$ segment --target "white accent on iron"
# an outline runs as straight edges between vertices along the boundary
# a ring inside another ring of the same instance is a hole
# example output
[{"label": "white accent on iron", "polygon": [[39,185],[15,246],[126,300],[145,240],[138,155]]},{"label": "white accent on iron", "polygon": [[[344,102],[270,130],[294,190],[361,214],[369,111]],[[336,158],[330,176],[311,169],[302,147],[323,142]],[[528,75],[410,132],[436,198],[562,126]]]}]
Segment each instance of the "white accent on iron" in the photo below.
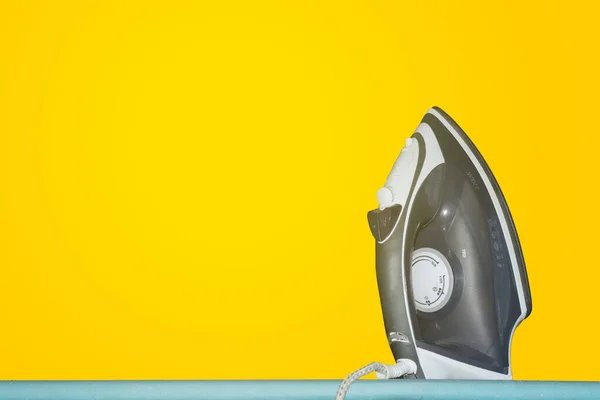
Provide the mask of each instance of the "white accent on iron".
[{"label": "white accent on iron", "polygon": [[[413,138],[407,138],[405,144],[395,162],[386,180],[385,186],[379,189],[377,193],[377,198],[380,210],[396,205],[406,206],[410,190],[414,180],[418,179],[413,192],[413,198],[424,180],[433,169],[445,161],[438,143],[432,130],[427,124],[422,123],[416,128],[415,133],[420,133],[424,140],[425,144],[424,149],[421,149],[418,141]],[[420,171],[418,171],[418,177],[415,177],[419,155],[421,151],[425,152],[424,162]]]},{"label": "white accent on iron", "polygon": [[[465,143],[461,136],[453,127],[442,115],[432,108],[427,112],[434,116],[450,131],[474,164],[485,185],[486,190],[490,193],[494,194],[494,189],[492,183],[487,177],[487,175],[467,143]],[[516,285],[519,302],[521,310],[521,314],[511,333],[509,348],[511,348],[513,338],[516,327],[524,320],[527,313],[527,309],[524,292],[521,285]],[[521,276],[515,251],[512,240],[506,240],[508,250],[516,281],[521,282]],[[498,199],[495,195],[491,195],[492,201],[496,212],[499,217],[500,222],[503,232],[509,232],[507,217],[504,213],[500,203]],[[511,365],[510,361],[511,355],[509,351],[509,365]]]},{"label": "white accent on iron", "polygon": [[432,313],[440,310],[449,302],[454,286],[454,275],[450,264],[444,255],[432,248],[421,248],[413,252],[412,263],[411,276],[413,291],[413,296],[417,310],[427,313]]},{"label": "white accent on iron", "polygon": [[417,348],[417,353],[421,367],[426,379],[450,379],[473,380],[512,380],[512,373],[503,374],[476,367],[472,365],[454,360],[421,348]]},{"label": "white accent on iron", "polygon": [[415,131],[415,133],[419,133],[423,138],[425,142],[425,157],[423,165],[418,177],[412,197],[415,196],[423,182],[434,168],[445,162],[441,149],[434,133],[430,126],[422,122]]},{"label": "white accent on iron", "polygon": [[379,203],[379,208],[382,210],[393,205],[400,205],[404,207],[406,203],[412,184],[416,172],[417,164],[419,157],[419,143],[411,139],[410,144],[402,149],[393,166],[386,180],[385,186],[377,191],[377,199]]}]

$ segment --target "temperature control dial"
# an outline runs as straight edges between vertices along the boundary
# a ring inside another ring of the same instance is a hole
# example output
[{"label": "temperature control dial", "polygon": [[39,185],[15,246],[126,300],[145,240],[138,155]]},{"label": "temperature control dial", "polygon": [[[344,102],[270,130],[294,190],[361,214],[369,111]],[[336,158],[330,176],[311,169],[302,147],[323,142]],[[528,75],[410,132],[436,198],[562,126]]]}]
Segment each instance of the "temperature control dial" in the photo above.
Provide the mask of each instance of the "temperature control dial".
[{"label": "temperature control dial", "polygon": [[454,275],[449,262],[443,254],[436,250],[431,248],[422,248],[413,252],[412,267],[411,273],[414,299],[417,310],[427,313],[432,313],[440,310],[447,304],[450,299],[454,285]]}]

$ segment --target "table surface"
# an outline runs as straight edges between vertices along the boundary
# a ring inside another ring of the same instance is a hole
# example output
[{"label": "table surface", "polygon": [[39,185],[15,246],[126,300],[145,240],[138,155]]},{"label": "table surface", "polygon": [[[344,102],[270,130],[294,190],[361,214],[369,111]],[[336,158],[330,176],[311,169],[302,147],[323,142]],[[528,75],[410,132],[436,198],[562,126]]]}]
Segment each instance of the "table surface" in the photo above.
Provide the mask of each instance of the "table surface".
[{"label": "table surface", "polygon": [[[273,400],[277,399],[312,400],[334,399],[338,387],[341,381],[331,380],[263,381],[225,381],[0,381],[0,399],[5,400],[113,400],[209,400]],[[423,380],[391,380],[387,381],[363,380],[352,384],[346,398],[350,400],[405,400],[472,400],[502,399],[506,400],[527,399],[572,399],[583,400],[600,399],[600,382],[524,381],[445,381]]]}]

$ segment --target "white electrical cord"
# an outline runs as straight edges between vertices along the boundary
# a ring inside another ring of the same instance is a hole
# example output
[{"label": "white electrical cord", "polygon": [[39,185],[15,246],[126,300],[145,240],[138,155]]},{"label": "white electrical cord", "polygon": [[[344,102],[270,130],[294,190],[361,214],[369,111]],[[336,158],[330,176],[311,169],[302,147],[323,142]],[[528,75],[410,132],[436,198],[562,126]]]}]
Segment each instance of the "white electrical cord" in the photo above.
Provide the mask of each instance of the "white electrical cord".
[{"label": "white electrical cord", "polygon": [[386,365],[378,362],[374,362],[350,374],[341,384],[336,395],[335,400],[344,400],[351,384],[357,380],[373,372],[376,372],[377,378],[380,379],[391,379],[398,378],[407,374],[412,374],[416,373],[417,369],[416,363],[409,359],[399,359],[395,365]]}]

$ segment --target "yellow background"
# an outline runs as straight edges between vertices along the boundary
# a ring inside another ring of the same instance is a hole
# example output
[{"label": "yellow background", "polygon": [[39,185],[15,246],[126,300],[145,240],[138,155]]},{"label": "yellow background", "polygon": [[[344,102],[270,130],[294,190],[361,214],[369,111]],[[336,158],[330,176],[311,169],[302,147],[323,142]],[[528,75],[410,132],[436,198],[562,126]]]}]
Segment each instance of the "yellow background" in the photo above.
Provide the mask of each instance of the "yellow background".
[{"label": "yellow background", "polygon": [[404,142],[430,106],[440,105],[466,130],[489,162],[506,195],[518,227],[530,277],[534,306],[532,316],[519,327],[513,343],[514,374],[517,379],[600,380],[598,329],[598,180],[598,14],[597,2],[305,1],[191,2],[165,1],[1,1],[0,6],[0,379],[340,378],[368,361],[392,361],[383,330],[374,271],[374,246],[365,213],[376,206],[375,195]]}]

